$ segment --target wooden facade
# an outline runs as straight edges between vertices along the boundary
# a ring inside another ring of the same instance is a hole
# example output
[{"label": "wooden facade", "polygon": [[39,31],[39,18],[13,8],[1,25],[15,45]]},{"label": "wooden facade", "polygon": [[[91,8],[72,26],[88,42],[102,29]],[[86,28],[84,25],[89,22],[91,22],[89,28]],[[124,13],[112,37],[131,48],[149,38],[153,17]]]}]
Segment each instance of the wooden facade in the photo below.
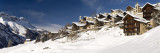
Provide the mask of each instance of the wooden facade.
[{"label": "wooden facade", "polygon": [[131,16],[128,14],[124,17],[123,21],[124,19],[124,32],[126,35],[130,35],[139,34],[140,32],[140,22],[139,22],[133,19],[135,18]]},{"label": "wooden facade", "polygon": [[80,30],[79,29],[79,28],[76,24],[72,24],[72,31]]},{"label": "wooden facade", "polygon": [[95,27],[104,26],[104,22],[98,21],[96,18],[95,20]]},{"label": "wooden facade", "polygon": [[[143,18],[141,17],[134,17],[134,15],[130,16],[132,15],[128,14],[124,17],[123,21],[124,23],[124,27],[123,25],[125,35],[137,35],[145,33],[147,30],[148,32],[147,26],[149,22]],[[142,19],[142,20],[141,21],[141,19]]]},{"label": "wooden facade", "polygon": [[106,19],[107,20],[111,20],[111,18],[112,20],[111,15],[108,15]]},{"label": "wooden facade", "polygon": [[150,5],[152,4],[147,3],[146,4],[142,9],[143,15],[143,19],[144,17],[147,21],[148,20],[152,19],[151,13],[154,12],[154,6]]},{"label": "wooden facade", "polygon": [[86,22],[87,29],[91,29],[95,27],[95,24],[94,23]]}]

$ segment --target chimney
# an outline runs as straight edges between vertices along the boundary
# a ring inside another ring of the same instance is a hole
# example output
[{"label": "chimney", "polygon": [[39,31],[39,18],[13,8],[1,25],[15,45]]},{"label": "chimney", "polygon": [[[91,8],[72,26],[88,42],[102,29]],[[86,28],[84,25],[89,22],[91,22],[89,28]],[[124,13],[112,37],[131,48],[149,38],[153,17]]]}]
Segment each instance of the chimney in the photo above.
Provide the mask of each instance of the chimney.
[{"label": "chimney", "polygon": [[81,15],[79,18],[79,21],[81,21]]}]

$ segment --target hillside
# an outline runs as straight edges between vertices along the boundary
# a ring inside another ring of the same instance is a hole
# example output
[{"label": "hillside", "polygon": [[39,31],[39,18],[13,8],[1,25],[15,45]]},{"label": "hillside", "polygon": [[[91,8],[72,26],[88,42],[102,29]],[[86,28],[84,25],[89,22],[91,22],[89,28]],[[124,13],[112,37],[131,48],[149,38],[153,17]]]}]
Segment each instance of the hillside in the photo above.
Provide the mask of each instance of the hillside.
[{"label": "hillside", "polygon": [[[0,50],[3,53],[34,53],[81,53],[83,50],[83,53],[158,53],[160,48],[159,47],[159,40],[160,42],[159,36],[160,38],[159,34],[160,26],[154,28],[142,35],[134,36],[124,36],[123,31],[123,30],[117,27],[110,28],[108,27],[103,27],[101,30],[97,31],[90,31],[79,33],[79,38],[76,39],[78,40],[71,41],[67,40],[66,36],[65,38],[58,39],[54,41],[52,41],[50,40],[43,43],[39,43],[33,44],[35,43],[31,42],[24,44],[9,48],[5,48]],[[9,49],[9,52],[8,51]]]},{"label": "hillside", "polygon": [[26,39],[28,39],[32,40],[36,39],[36,37],[40,34],[37,30],[37,28],[30,24],[25,18],[21,17],[19,18],[15,16],[11,16],[3,12],[0,12],[0,40],[1,38],[0,43],[0,48],[7,47],[8,47],[10,41],[10,45],[13,46],[15,45],[24,43]]}]

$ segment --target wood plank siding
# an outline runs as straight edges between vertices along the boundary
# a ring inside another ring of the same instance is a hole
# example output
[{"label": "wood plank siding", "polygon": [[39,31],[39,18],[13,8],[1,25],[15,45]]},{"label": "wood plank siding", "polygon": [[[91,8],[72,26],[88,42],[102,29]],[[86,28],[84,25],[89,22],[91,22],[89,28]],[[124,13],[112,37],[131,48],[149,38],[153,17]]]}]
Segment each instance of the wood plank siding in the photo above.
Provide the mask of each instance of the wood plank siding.
[{"label": "wood plank siding", "polygon": [[126,35],[130,35],[139,34],[140,32],[140,22],[139,22],[133,19],[135,18],[129,15],[126,15],[124,19],[124,32]]}]

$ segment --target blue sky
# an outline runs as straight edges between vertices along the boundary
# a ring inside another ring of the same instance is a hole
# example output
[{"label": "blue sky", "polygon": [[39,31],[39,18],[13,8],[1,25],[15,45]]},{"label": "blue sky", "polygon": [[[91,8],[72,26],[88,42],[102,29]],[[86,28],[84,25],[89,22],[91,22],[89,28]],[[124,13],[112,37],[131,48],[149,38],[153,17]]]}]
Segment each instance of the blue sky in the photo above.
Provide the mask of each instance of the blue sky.
[{"label": "blue sky", "polygon": [[141,6],[143,5],[147,2],[154,3],[152,4],[160,2],[160,0],[0,0],[0,11],[2,11],[8,13],[10,15],[18,16],[19,17],[23,16],[24,17],[30,22],[33,24],[38,25],[44,25],[53,24],[62,25],[62,26],[66,24],[71,23],[75,21],[78,21],[80,15],[81,16],[92,16],[90,15],[94,12],[99,13],[110,12],[111,9],[120,9],[125,10],[125,8],[129,5],[134,6],[138,1]]}]

